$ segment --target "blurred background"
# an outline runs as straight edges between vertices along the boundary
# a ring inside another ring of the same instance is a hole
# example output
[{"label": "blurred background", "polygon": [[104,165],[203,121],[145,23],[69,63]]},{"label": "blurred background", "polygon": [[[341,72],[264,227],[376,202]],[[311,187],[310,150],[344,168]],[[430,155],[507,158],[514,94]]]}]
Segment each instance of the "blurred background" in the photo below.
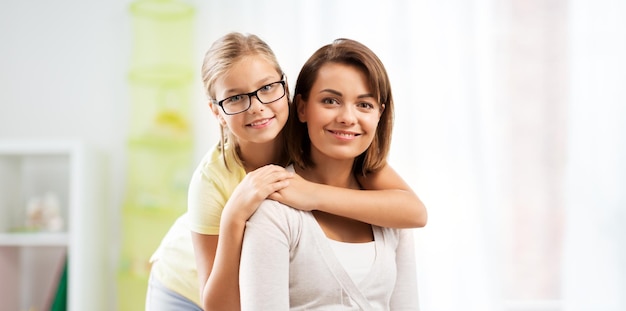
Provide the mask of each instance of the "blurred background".
[{"label": "blurred background", "polygon": [[[301,64],[318,48],[338,37],[353,38],[369,46],[385,63],[392,82],[396,106],[396,118],[390,163],[412,186],[428,207],[429,221],[425,228],[415,230],[420,301],[423,311],[472,310],[517,311],[626,310],[626,124],[626,1],[620,0],[353,0],[285,1],[273,0],[189,1],[160,0],[126,1],[33,0],[0,2],[0,141],[78,141],[100,154],[98,166],[102,171],[96,190],[107,239],[97,241],[106,259],[100,268],[110,273],[98,300],[103,310],[142,310],[149,256],[178,214],[184,211],[186,183],[201,156],[218,140],[219,128],[209,111],[199,75],[203,54],[213,41],[231,30],[257,34],[273,48],[293,88]],[[1,275],[2,288],[12,285]]]}]

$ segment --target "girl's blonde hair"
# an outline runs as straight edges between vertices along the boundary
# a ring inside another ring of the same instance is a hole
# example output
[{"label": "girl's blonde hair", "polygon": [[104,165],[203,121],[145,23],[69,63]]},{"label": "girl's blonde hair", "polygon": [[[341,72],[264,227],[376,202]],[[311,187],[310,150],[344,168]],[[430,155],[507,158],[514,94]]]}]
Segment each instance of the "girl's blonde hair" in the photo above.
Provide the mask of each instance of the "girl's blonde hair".
[{"label": "girl's blonde hair", "polygon": [[[276,71],[281,76],[285,75],[279,64],[274,53],[267,43],[262,40],[257,36],[252,34],[244,34],[236,32],[231,32],[216,40],[205,54],[202,66],[202,78],[205,91],[210,101],[215,104],[217,100],[214,86],[217,80],[228,72],[237,62],[246,57],[251,56],[261,56],[271,63]],[[221,137],[219,147],[222,153],[227,168],[226,158],[233,158],[239,165],[243,165],[239,152],[238,143],[236,137],[226,128],[220,124],[220,133]],[[286,97],[289,98],[288,92]]]}]

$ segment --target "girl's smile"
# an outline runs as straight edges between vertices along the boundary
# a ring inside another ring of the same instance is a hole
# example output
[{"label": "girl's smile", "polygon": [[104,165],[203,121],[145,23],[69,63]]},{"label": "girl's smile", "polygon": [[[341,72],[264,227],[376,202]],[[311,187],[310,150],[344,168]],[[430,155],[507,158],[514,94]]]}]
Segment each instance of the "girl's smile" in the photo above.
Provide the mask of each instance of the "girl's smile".
[{"label": "girl's smile", "polygon": [[272,118],[268,118],[260,119],[256,120],[246,125],[246,126],[251,127],[256,129],[260,129],[269,126],[275,119],[275,117],[270,117]]},{"label": "girl's smile", "polygon": [[[245,57],[232,66],[228,73],[221,78],[216,80],[214,88],[216,93],[217,100],[222,100],[234,97],[239,98],[242,93],[245,101],[249,100],[250,105],[248,109],[234,114],[227,114],[215,103],[212,107],[213,112],[224,126],[230,130],[237,138],[240,146],[248,144],[263,144],[273,142],[287,122],[289,111],[288,99],[286,95],[273,102],[265,104],[260,102],[258,96],[264,96],[259,92],[265,92],[264,87],[281,80],[281,75],[267,59],[257,55]],[[257,95],[247,95],[248,92],[253,92],[257,90]],[[285,85],[274,85],[281,88]],[[244,75],[247,79],[241,79]]]}]

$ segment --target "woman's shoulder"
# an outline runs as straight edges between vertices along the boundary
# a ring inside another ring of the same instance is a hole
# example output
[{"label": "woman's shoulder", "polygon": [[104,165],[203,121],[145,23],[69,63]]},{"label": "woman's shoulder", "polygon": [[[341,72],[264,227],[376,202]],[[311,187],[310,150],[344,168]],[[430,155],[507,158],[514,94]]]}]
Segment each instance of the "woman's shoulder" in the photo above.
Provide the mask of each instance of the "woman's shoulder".
[{"label": "woman's shoulder", "polygon": [[413,233],[412,229],[404,228],[400,229],[398,228],[380,227],[376,226],[372,225],[373,230],[378,230],[385,238],[385,240],[389,241],[393,241],[394,243],[407,236],[408,235],[413,235]]},{"label": "woman's shoulder", "polygon": [[302,217],[302,213],[306,213],[274,200],[268,199],[264,199],[259,206],[255,214],[259,213],[268,216],[293,217]]},{"label": "woman's shoulder", "polygon": [[304,229],[306,213],[311,213],[297,210],[274,200],[266,199],[259,206],[256,211],[249,219],[246,224],[246,235],[250,232],[256,232],[253,234],[257,238],[263,238],[263,236],[284,237],[291,247],[297,245],[303,233]]},{"label": "woman's shoulder", "polygon": [[290,227],[300,227],[304,218],[308,212],[298,210],[274,200],[266,199],[259,206],[256,211],[248,221],[253,223],[257,222],[270,223],[276,226],[285,228],[286,229]]}]

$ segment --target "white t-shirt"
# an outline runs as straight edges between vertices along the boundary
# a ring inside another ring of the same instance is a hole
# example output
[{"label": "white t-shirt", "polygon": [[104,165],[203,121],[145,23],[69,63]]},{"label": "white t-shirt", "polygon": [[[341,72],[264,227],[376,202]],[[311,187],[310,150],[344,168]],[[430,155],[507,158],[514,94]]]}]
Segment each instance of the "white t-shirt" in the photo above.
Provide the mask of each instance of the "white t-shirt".
[{"label": "white t-shirt", "polygon": [[353,281],[358,284],[364,279],[371,269],[376,254],[374,241],[363,243],[352,243],[344,242],[328,239],[337,258]]},{"label": "white t-shirt", "polygon": [[372,226],[374,241],[375,255],[369,270],[361,281],[356,285],[333,250],[328,239],[312,213],[298,210],[272,200],[266,200],[261,203],[256,212],[247,222],[242,249],[240,267],[240,290],[242,310],[342,310],[419,310],[416,273],[416,266],[413,233],[410,229],[395,229]]}]

